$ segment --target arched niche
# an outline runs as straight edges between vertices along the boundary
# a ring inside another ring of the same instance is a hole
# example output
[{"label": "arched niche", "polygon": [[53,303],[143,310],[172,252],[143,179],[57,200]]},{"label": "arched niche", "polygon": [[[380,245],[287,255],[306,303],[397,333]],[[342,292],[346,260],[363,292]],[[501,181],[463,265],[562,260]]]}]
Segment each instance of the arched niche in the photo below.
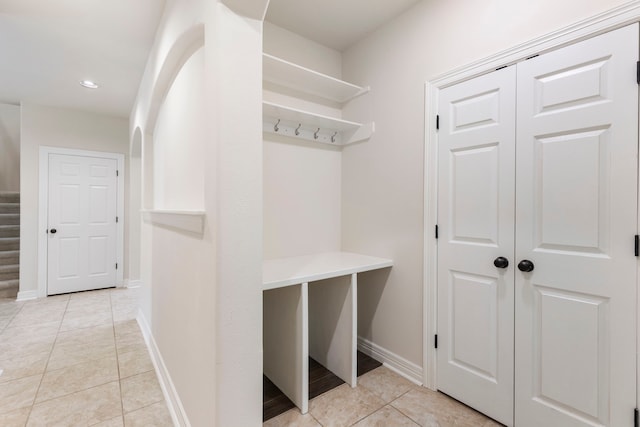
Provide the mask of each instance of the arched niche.
[{"label": "arched niche", "polygon": [[145,127],[146,131],[144,146],[145,159],[145,179],[150,185],[145,184],[145,208],[157,210],[182,211],[201,211],[204,207],[204,151],[206,123],[205,93],[204,30],[203,25],[196,25],[179,37],[168,52],[157,78],[152,93]]}]

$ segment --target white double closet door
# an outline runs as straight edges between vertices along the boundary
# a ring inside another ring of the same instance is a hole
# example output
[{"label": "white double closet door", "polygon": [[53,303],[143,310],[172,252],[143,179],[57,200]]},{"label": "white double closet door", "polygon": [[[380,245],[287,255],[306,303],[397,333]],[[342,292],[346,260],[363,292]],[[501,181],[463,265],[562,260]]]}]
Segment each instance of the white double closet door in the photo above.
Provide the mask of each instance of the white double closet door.
[{"label": "white double closet door", "polygon": [[635,78],[639,47],[637,23],[531,59],[440,91],[438,223],[438,323],[437,378],[438,389],[509,426],[631,426],[636,405],[636,345],[637,259],[633,250],[638,221],[638,86]]}]

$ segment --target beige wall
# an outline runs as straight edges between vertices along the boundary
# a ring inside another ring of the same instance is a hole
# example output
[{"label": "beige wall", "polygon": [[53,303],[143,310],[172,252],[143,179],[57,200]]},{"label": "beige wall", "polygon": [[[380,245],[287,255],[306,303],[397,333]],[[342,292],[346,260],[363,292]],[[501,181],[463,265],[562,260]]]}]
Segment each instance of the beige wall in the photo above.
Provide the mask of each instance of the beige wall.
[{"label": "beige wall", "polygon": [[[282,136],[271,133],[264,133],[263,180],[264,216],[264,258],[269,259],[340,250],[341,242],[341,203],[342,157],[340,148]],[[329,75],[340,77],[342,65],[340,52],[326,47],[270,23],[265,23],[264,38],[264,52]],[[337,117],[342,115],[336,103],[318,103],[318,99],[297,93],[284,93],[266,84],[263,99]]]},{"label": "beige wall", "polygon": [[[262,373],[261,322],[262,200],[261,73],[262,23],[236,15],[217,1],[183,0],[168,3],[151,53],[131,116],[130,134],[133,138],[139,128],[142,139],[142,174],[144,207],[154,209],[205,210],[204,233],[194,234],[145,222],[141,226],[142,310],[160,354],[184,412],[176,405],[176,410],[193,426],[261,425]],[[174,184],[191,186],[186,195],[180,195]],[[194,56],[189,55],[204,44],[204,48]],[[182,175],[174,182],[168,182],[178,173]],[[163,79],[166,75],[175,76],[175,80]]]},{"label": "beige wall", "polygon": [[359,334],[388,350],[418,365],[422,366],[423,236],[424,113],[424,85],[427,80],[450,70],[558,29],[623,3],[618,0],[519,1],[507,0],[461,0],[439,1],[425,0],[350,48],[343,54],[343,79],[372,87],[371,95],[351,104],[350,112],[356,120],[372,117],[376,124],[376,132],[369,142],[346,147],[342,158],[342,242],[344,250],[361,251],[392,258],[395,264],[387,281],[381,276],[373,275],[371,285],[359,290]]},{"label": "beige wall", "polygon": [[0,191],[20,191],[20,106],[5,104],[0,104]]},{"label": "beige wall", "polygon": [[[37,290],[38,276],[38,235],[45,230],[38,230],[39,176],[39,146],[47,146],[125,154],[125,170],[128,169],[128,120],[79,111],[28,104],[23,104],[21,108],[20,190],[21,194],[21,221],[20,292],[33,291]],[[128,182],[125,182],[125,226],[124,259],[128,260],[128,205]],[[127,265],[125,262],[124,277],[128,277]]]},{"label": "beige wall", "polygon": [[204,106],[204,92],[201,87],[204,80],[204,51],[201,47],[187,60],[172,84],[160,109],[153,136],[154,150],[154,207],[160,209],[179,210],[183,209],[202,210],[204,206],[204,167],[206,160],[204,154],[205,139],[202,134],[205,121]]}]

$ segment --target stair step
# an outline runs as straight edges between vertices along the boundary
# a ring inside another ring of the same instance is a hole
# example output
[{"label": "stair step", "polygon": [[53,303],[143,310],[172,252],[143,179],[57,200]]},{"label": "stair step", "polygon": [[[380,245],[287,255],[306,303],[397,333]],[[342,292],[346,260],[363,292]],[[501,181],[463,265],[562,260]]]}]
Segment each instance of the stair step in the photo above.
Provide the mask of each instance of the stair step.
[{"label": "stair step", "polygon": [[0,280],[3,281],[10,280],[19,279],[19,265],[0,265]]},{"label": "stair step", "polygon": [[20,248],[20,239],[15,237],[10,237],[12,238],[0,238],[0,251],[12,251],[19,250]]},{"label": "stair step", "polygon": [[10,280],[0,280],[0,298],[13,298],[17,297],[17,295],[19,288],[19,280],[15,279]]},{"label": "stair step", "polygon": [[20,237],[20,226],[18,225],[1,225],[0,223],[0,237]]},{"label": "stair step", "polygon": [[20,203],[20,193],[18,192],[0,191],[0,203]]},{"label": "stair step", "polygon": [[20,214],[16,213],[11,213],[13,214],[0,214],[0,225],[19,225],[20,223]]},{"label": "stair step", "polygon": [[15,265],[19,264],[19,258],[20,252],[17,250],[13,251],[0,251],[0,265]]},{"label": "stair step", "polygon": [[0,203],[0,214],[19,214],[20,212],[20,204],[18,203]]}]

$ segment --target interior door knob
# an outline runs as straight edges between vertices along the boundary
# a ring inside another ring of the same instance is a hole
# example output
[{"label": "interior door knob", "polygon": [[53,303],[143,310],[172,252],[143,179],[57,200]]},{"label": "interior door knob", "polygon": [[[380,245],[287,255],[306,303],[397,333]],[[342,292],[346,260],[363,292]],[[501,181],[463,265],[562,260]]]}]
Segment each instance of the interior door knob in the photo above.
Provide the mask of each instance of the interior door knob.
[{"label": "interior door knob", "polygon": [[532,261],[526,259],[521,261],[518,265],[518,269],[523,272],[530,272],[534,270],[534,265]]},{"label": "interior door knob", "polygon": [[53,228],[50,230],[51,235],[52,234],[53,234],[57,233],[57,229]]},{"label": "interior door knob", "polygon": [[508,259],[507,259],[504,257],[497,257],[494,261],[494,266],[498,268],[507,268],[509,264]]}]

